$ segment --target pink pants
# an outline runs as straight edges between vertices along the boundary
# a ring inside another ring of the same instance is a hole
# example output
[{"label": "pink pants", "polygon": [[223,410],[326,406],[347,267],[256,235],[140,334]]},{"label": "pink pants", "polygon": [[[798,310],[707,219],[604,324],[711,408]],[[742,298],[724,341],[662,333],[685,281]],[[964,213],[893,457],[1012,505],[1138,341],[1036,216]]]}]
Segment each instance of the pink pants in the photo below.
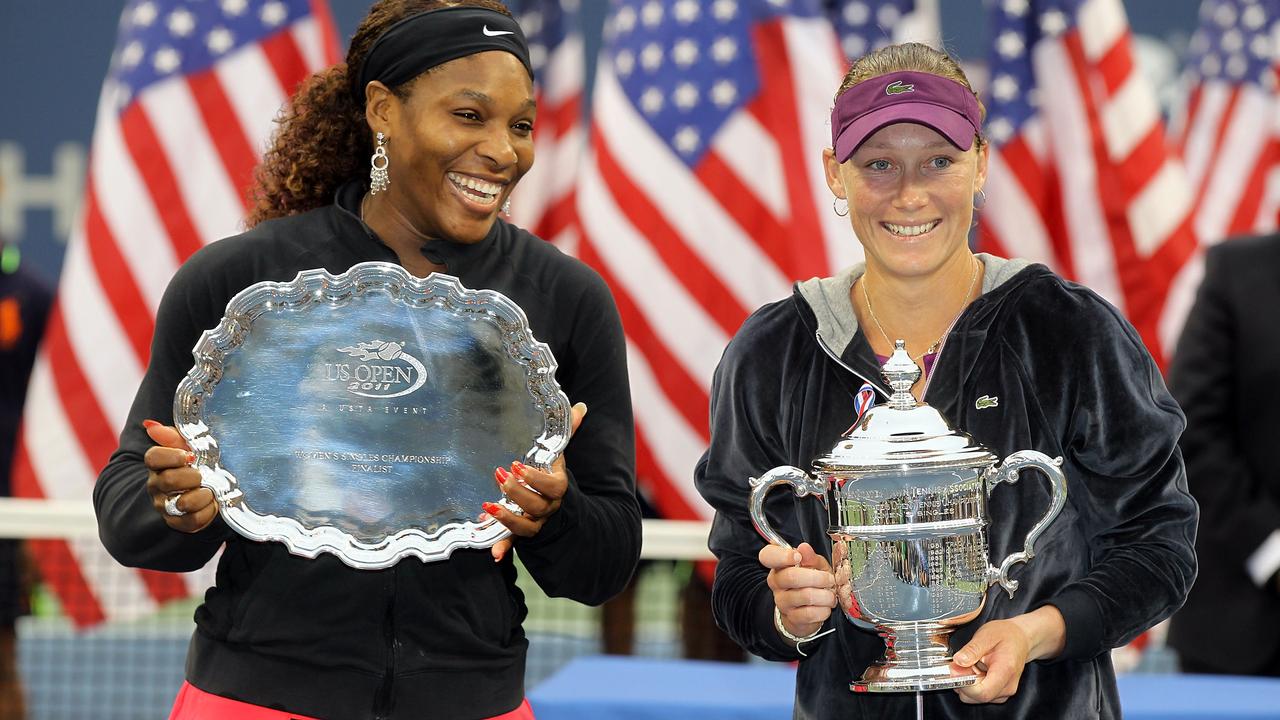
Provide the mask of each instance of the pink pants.
[{"label": "pink pants", "polygon": [[[184,682],[176,698],[169,720],[315,720],[293,713],[279,711],[229,699],[208,693]],[[494,717],[489,720],[536,720],[527,699],[516,710]]]}]

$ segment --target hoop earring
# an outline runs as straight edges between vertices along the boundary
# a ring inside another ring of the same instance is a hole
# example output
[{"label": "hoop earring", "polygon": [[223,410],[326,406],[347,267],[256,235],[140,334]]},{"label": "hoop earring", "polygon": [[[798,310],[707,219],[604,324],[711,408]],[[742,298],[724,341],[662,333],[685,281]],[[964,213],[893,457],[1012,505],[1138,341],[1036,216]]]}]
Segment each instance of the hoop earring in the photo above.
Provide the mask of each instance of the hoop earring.
[{"label": "hoop earring", "polygon": [[389,164],[389,158],[386,152],[385,147],[387,141],[385,135],[379,131],[376,135],[376,147],[371,157],[370,184],[370,194],[375,195],[380,192],[386,190],[390,183],[388,170]]},{"label": "hoop earring", "polygon": [[[849,208],[847,198],[835,197],[832,202],[833,212],[840,217],[845,217],[849,215]],[[839,205],[840,201],[844,203],[842,213]]]},{"label": "hoop earring", "polygon": [[[987,203],[987,198],[983,189],[979,189],[975,197],[974,206],[974,211],[981,211]],[[977,202],[980,197],[981,202]]]}]

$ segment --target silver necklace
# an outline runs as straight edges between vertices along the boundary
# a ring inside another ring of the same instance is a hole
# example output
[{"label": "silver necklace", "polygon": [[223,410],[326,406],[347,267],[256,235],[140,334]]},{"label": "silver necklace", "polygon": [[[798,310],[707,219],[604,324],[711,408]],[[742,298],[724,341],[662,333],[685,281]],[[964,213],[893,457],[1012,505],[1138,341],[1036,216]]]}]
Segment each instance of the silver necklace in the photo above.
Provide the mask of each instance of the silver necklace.
[{"label": "silver necklace", "polygon": [[[973,267],[970,280],[960,308],[940,337],[922,353],[911,359],[919,365],[922,358],[939,351],[941,344],[957,321],[967,305],[967,301],[974,287],[980,262],[971,256]],[[863,279],[863,293],[868,312],[887,344],[891,347],[895,344],[890,338],[875,313],[869,297],[868,289],[869,281],[868,277],[864,272]]]}]

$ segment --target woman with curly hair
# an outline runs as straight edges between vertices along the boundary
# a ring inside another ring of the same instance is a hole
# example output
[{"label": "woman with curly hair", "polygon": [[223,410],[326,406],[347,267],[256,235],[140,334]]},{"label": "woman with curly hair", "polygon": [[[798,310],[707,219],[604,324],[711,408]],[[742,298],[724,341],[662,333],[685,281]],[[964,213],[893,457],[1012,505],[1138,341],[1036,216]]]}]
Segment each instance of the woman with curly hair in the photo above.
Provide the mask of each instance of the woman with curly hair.
[{"label": "woman with curly hair", "polygon": [[[199,608],[173,720],[216,718],[532,718],[522,687],[527,643],[520,623],[526,614],[510,552],[514,548],[534,580],[549,594],[598,605],[620,590],[633,572],[639,553],[639,515],[634,492],[634,440],[623,340],[616,307],[603,281],[589,268],[499,217],[500,209],[533,161],[532,133],[536,114],[528,49],[522,32],[503,5],[492,0],[383,0],[375,4],[351,41],[346,62],[314,75],[296,94],[257,173],[248,232],[214,243],[194,255],[173,277],[158,311],[151,361],[116,451],[99,477],[94,496],[102,541],[115,558],[129,566],[177,572],[199,569],[221,548],[216,581]],[[548,473],[518,464],[494,473],[501,491],[524,511],[522,515],[486,502],[485,509],[515,536],[487,550],[459,549],[441,563],[406,559],[385,570],[355,570],[327,553],[311,559],[291,555],[281,543],[248,541],[228,528],[175,428],[151,419],[169,417],[176,387],[192,364],[191,349],[202,331],[217,325],[230,298],[258,281],[290,281],[303,269],[322,268],[338,274],[365,260],[394,262],[418,276],[447,271],[469,288],[500,291],[524,309],[535,337],[549,345],[558,362],[557,381],[575,404],[573,441]]]}]

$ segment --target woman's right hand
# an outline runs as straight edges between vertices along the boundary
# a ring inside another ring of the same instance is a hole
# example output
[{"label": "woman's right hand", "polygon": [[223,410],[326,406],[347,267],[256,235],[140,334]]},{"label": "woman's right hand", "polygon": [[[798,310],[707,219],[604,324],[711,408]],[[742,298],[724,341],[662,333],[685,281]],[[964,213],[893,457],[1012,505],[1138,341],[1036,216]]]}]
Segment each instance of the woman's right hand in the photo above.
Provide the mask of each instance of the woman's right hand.
[{"label": "woman's right hand", "polygon": [[835,580],[830,564],[806,542],[794,549],[770,544],[761,549],[758,556],[760,563],[769,569],[767,583],[771,590],[784,627],[795,636],[804,637],[817,632],[831,614],[836,605]]},{"label": "woman's right hand", "polygon": [[[200,473],[191,465],[195,458],[184,438],[174,427],[149,420],[143,423],[148,435],[158,445],[148,449],[144,457],[144,462],[149,471],[147,486],[154,508],[170,528],[189,533],[197,532],[208,526],[219,512],[211,489],[200,487]],[[165,505],[172,497],[177,499],[173,502],[179,515],[170,514]]]}]

